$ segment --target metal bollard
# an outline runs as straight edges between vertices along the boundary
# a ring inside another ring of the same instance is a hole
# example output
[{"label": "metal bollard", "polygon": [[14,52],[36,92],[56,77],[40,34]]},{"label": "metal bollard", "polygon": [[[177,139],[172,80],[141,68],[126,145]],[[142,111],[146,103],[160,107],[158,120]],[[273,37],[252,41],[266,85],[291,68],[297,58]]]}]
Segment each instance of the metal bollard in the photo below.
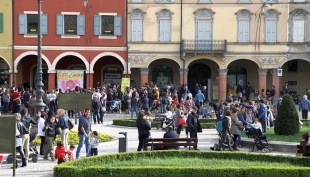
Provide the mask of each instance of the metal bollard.
[{"label": "metal bollard", "polygon": [[127,132],[119,132],[119,134],[123,134],[124,136],[125,137],[120,137],[119,140],[119,152],[127,152],[127,140],[128,142],[127,137]]}]

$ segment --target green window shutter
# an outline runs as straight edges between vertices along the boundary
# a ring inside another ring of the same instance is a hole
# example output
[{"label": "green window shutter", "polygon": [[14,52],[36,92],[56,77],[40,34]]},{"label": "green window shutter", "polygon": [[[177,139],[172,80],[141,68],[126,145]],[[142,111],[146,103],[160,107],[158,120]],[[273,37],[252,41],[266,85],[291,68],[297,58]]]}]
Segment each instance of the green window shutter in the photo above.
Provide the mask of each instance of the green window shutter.
[{"label": "green window shutter", "polygon": [[0,13],[0,33],[3,33],[3,13]]},{"label": "green window shutter", "polygon": [[117,36],[121,36],[122,34],[122,16],[115,16],[114,19],[114,35]]},{"label": "green window shutter", "polygon": [[20,12],[18,21],[19,23],[19,34],[27,34],[26,25],[27,18],[26,14],[21,13]]},{"label": "green window shutter", "polygon": [[56,19],[56,29],[57,35],[63,35],[64,33],[64,22],[63,24],[64,18],[62,14],[57,14]]}]

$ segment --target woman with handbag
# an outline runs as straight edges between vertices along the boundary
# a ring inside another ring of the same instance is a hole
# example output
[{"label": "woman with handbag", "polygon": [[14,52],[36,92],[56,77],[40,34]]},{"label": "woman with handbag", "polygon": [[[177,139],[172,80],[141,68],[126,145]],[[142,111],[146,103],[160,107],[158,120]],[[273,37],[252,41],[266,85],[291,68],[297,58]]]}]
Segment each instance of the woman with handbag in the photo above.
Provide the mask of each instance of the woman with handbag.
[{"label": "woman with handbag", "polygon": [[52,115],[50,118],[49,116],[42,131],[45,132],[45,138],[46,146],[44,154],[44,160],[49,160],[48,157],[49,154],[50,156],[52,161],[55,161],[54,156],[54,142],[56,134],[56,129],[58,128],[56,123],[55,122],[56,118],[55,115]]},{"label": "woman with handbag", "polygon": [[136,126],[138,130],[138,134],[139,144],[137,150],[137,151],[141,151],[144,146],[145,141],[150,135],[151,126],[149,124],[144,118],[144,114],[143,111],[139,111],[136,122]]},{"label": "woman with handbag", "polygon": [[100,99],[99,103],[100,111],[100,120],[99,120],[102,125],[103,122],[103,118],[106,111],[106,100],[103,95]]},{"label": "woman with handbag", "polygon": [[237,115],[239,111],[239,108],[235,107],[234,107],[232,111],[233,115],[232,113],[231,120],[231,129],[230,131],[232,135],[233,133],[233,142],[234,142],[233,146],[233,150],[238,151],[240,151],[237,148],[237,137],[242,134],[240,130],[242,125],[242,129],[243,128],[241,120],[240,122]]},{"label": "woman with handbag", "polygon": [[175,119],[175,127],[177,127],[177,131],[176,129],[178,136],[178,138],[180,138],[180,134],[182,129],[185,124],[186,126],[186,120],[182,110],[180,108],[182,107],[178,104],[176,108],[175,114],[176,112]]}]

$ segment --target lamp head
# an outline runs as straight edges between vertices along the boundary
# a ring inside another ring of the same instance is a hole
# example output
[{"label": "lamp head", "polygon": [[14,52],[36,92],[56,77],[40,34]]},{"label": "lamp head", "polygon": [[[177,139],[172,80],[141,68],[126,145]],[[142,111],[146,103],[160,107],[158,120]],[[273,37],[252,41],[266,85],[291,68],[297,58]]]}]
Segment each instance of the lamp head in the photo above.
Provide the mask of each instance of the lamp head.
[{"label": "lamp head", "polygon": [[83,0],[84,6],[85,8],[87,6],[88,2],[88,0]]}]

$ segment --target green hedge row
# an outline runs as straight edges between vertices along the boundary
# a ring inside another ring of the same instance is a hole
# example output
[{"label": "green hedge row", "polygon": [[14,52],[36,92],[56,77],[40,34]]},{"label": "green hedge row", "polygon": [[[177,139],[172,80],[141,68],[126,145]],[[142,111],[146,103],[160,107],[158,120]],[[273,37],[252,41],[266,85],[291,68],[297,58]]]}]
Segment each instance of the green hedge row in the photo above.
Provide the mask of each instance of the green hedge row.
[{"label": "green hedge row", "polygon": [[[75,177],[92,176],[135,177],[159,177],[163,176],[168,177],[173,177],[177,176],[186,177],[190,176],[194,177],[209,176],[230,176],[228,177],[241,176],[253,177],[262,176],[279,176],[283,177],[300,176],[308,176],[309,172],[310,158],[302,157],[278,156],[262,154],[244,153],[228,152],[206,151],[149,151],[145,152],[123,153],[105,155],[85,158],[67,162],[54,167],[54,177]],[[228,163],[220,167],[186,167],[186,163],[183,167],[161,167],[153,166],[141,167],[137,166],[133,167],[103,167],[98,165],[103,164],[107,164],[110,162],[117,160],[130,160],[138,158],[157,158],[157,157],[170,159],[170,157],[191,158],[214,159],[212,158],[221,159],[232,159],[239,160],[258,161],[273,162],[290,163],[294,165],[300,165],[296,167],[285,168],[275,167],[250,167],[242,168],[230,167]]]}]

